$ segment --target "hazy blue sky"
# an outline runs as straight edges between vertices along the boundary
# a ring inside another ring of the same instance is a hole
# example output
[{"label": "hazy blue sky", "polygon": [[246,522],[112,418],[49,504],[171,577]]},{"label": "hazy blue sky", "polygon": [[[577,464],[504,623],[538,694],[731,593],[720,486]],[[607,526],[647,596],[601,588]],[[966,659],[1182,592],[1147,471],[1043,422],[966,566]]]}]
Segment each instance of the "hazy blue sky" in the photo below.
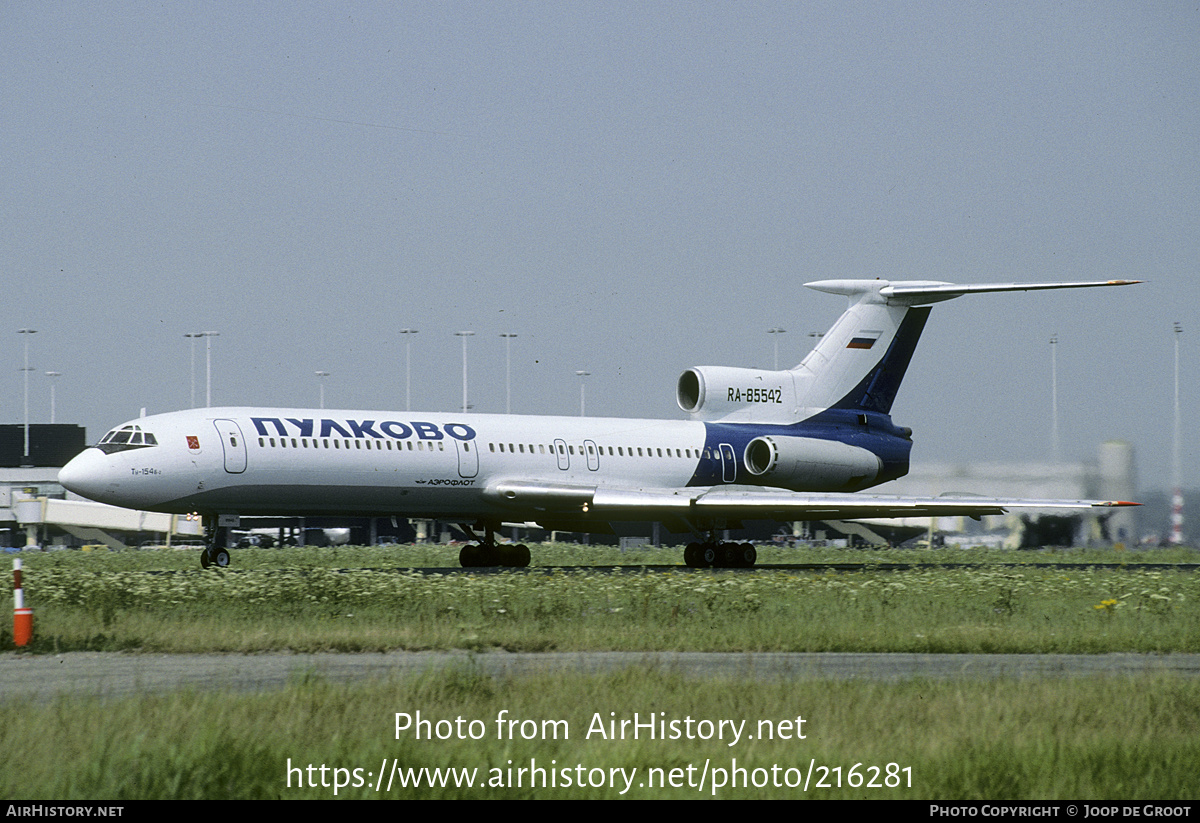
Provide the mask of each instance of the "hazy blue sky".
[{"label": "hazy blue sky", "polygon": [[[1200,284],[1200,13],[1193,3],[644,3],[496,2],[5,3],[0,54],[0,212],[8,335],[0,377],[0,420],[21,422],[21,327],[31,327],[32,421],[49,419],[49,370],[58,370],[58,420],[86,424],[91,441],[126,418],[189,406],[189,332],[214,329],[214,404],[317,405],[317,370],[327,370],[327,406],[404,408],[404,326],[420,329],[412,345],[414,407],[453,411],[461,399],[460,328],[476,331],[467,348],[474,410],[504,412],[504,332],[511,333],[514,412],[578,413],[578,369],[587,369],[589,414],[681,418],[673,398],[677,373],[694,364],[771,366],[770,326],[782,326],[781,360],[793,366],[844,307],[844,300],[801,288],[807,280],[849,277],[990,281],[1142,278],[1148,283],[1127,289],[970,297],[936,306],[892,416],[916,430],[914,460],[1040,458],[1050,451],[1050,336],[1057,334],[1063,457],[1092,457],[1099,441],[1119,437],[1135,443],[1142,489],[1168,486],[1172,421],[1172,321],[1183,322],[1183,397],[1190,420],[1200,405]],[[1200,486],[1196,434],[1186,432],[1186,486]],[[203,347],[195,360],[203,403]]]}]

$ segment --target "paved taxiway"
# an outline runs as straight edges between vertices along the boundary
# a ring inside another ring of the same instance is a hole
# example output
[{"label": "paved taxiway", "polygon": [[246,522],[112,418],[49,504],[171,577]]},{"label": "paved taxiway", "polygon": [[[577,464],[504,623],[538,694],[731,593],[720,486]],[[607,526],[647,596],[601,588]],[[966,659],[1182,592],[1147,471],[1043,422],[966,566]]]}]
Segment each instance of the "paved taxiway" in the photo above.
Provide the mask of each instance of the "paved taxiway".
[{"label": "paved taxiway", "polygon": [[1200,654],[1006,655],[944,654],[613,652],[515,653],[425,652],[290,654],[142,654],[79,652],[56,655],[0,654],[0,700],[18,698],[47,699],[59,694],[108,697],[164,692],[180,688],[250,690],[277,688],[312,677],[340,683],[407,675],[450,666],[465,667],[493,676],[516,677],[558,671],[597,673],[628,667],[653,668],[695,678],[719,677],[769,680],[813,678],[885,681],[918,678],[1031,678],[1169,673],[1190,677],[1200,676]]}]

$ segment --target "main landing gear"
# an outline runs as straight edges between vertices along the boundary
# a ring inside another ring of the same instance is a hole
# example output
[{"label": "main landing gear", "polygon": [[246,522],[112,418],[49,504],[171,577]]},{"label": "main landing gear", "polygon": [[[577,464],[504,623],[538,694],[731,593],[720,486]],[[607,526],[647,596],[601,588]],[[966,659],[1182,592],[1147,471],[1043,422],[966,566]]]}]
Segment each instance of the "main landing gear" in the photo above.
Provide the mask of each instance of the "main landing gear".
[{"label": "main landing gear", "polygon": [[749,568],[754,566],[757,558],[756,548],[748,543],[737,543],[708,541],[703,543],[693,542],[687,545],[684,552],[685,564],[691,568]]},{"label": "main landing gear", "polygon": [[[525,544],[496,544],[494,537],[494,529],[491,523],[484,523],[485,537],[477,544],[468,544],[461,549],[459,557],[460,565],[465,568],[495,566],[518,567],[527,567],[530,561],[530,550]],[[463,529],[475,538],[473,530],[464,524]]]},{"label": "main landing gear", "polygon": [[225,546],[226,538],[226,529],[218,526],[216,516],[203,516],[203,523],[205,538],[205,545],[201,552],[200,562],[202,568],[206,569],[211,566],[226,567],[230,564],[230,553]]}]

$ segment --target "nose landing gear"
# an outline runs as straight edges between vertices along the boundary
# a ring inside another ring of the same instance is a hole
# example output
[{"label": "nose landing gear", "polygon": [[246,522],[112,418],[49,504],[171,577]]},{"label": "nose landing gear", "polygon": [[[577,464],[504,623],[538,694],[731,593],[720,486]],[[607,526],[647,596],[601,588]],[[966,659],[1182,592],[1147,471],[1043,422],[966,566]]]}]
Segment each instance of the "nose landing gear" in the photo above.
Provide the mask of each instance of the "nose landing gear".
[{"label": "nose landing gear", "polygon": [[230,565],[230,553],[225,546],[226,538],[226,529],[218,526],[216,516],[207,515],[202,518],[205,537],[205,545],[201,552],[200,563],[202,568],[206,569],[211,566],[226,567]]}]

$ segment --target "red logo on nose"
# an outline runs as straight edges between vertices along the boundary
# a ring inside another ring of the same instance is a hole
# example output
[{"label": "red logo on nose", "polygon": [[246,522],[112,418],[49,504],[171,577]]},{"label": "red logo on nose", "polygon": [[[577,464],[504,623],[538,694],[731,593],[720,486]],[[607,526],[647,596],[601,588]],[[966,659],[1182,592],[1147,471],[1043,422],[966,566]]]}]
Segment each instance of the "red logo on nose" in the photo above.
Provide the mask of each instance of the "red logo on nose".
[{"label": "red logo on nose", "polygon": [[198,436],[187,436],[186,438],[189,450],[199,450],[200,446]]}]

